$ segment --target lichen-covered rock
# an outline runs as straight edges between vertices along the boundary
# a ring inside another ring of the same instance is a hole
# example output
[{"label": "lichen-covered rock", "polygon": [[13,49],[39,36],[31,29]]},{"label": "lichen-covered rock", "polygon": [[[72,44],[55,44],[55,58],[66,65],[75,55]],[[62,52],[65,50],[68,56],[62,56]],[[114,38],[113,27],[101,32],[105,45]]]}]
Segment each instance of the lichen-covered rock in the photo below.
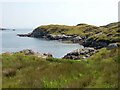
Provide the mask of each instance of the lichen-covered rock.
[{"label": "lichen-covered rock", "polygon": [[32,55],[42,58],[53,57],[52,54],[48,53],[43,53],[45,54],[38,52],[34,52],[34,51],[30,49],[26,49],[19,52],[22,53],[26,55]]},{"label": "lichen-covered rock", "polygon": [[89,57],[95,53],[97,51],[93,48],[89,47],[86,47],[82,49],[78,49],[71,52],[67,54],[62,58],[65,59],[71,59],[75,60],[84,59]]},{"label": "lichen-covered rock", "polygon": [[108,45],[107,48],[109,50],[113,49],[118,47],[118,44],[116,43],[112,43]]},{"label": "lichen-covered rock", "polygon": [[35,52],[29,49],[25,49],[25,50],[20,51],[20,53],[24,53],[26,55],[34,55],[35,53]]}]

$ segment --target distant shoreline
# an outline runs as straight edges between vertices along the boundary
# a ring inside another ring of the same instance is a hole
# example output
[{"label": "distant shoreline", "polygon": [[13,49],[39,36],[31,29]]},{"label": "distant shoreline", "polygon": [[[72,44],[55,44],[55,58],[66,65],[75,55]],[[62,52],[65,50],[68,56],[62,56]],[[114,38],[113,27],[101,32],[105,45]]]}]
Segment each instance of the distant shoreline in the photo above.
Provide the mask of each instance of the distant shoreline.
[{"label": "distant shoreline", "polygon": [[11,30],[15,31],[15,29],[11,29],[5,28],[0,28],[0,30],[3,30],[1,31],[6,30]]}]

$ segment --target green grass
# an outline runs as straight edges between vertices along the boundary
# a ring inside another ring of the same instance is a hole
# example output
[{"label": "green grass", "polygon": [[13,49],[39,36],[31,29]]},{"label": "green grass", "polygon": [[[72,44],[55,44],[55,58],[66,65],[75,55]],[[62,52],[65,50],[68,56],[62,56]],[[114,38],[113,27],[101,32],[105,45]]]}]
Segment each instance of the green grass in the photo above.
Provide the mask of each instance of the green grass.
[{"label": "green grass", "polygon": [[[103,40],[111,42],[120,42],[120,40],[119,35],[120,37],[118,26],[119,22],[114,23],[110,24],[109,24],[105,26],[99,26],[101,27],[86,24],[82,24],[77,26],[73,26],[59,25],[49,25],[41,26],[37,27],[34,31],[42,32],[46,32],[50,34],[56,34],[54,35],[61,34],[71,35],[75,34],[81,36],[85,36],[89,38],[87,39],[90,39],[98,41],[102,40],[103,42]],[[101,33],[103,34],[100,34]]]},{"label": "green grass", "polygon": [[67,60],[63,59],[49,58],[45,59],[39,58],[35,56],[25,56],[25,55],[21,53],[11,54],[13,55],[7,54],[2,54],[2,61],[3,67],[2,65],[3,70],[9,71],[9,75],[11,73],[9,69],[14,69],[15,74],[11,76],[4,76],[4,74],[2,80],[3,78],[2,85],[3,83],[3,88],[114,88],[118,87],[118,66],[120,58],[120,57],[118,54],[118,49],[108,50],[105,49],[105,48],[101,48],[103,49],[100,49],[98,53],[97,53],[91,57],[85,60]]}]

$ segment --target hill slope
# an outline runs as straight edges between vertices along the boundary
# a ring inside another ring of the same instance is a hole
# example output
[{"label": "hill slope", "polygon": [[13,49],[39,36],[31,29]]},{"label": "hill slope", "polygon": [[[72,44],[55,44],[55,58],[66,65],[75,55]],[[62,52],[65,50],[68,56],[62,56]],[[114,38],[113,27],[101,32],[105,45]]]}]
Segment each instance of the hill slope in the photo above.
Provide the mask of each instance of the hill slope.
[{"label": "hill slope", "polygon": [[111,42],[119,42],[120,40],[118,37],[119,36],[120,36],[118,28],[119,27],[118,25],[120,22],[115,22],[117,23],[114,23],[103,26],[98,27],[96,26],[85,24],[79,24],[75,26],[58,25],[51,25],[41,26],[35,29],[32,34],[34,34],[34,36],[45,34],[45,35],[50,34],[56,34],[54,35],[58,34],[73,35],[75,34],[81,36],[86,36],[86,37],[91,39],[98,40],[98,41],[101,40],[107,40]]},{"label": "hill slope", "polygon": [[118,25],[120,22],[114,22],[116,23],[112,23],[104,26],[99,26],[99,27],[91,25],[85,24],[79,24],[75,26],[58,25],[47,25],[38,27],[32,32],[30,36],[38,38],[43,38],[51,40],[61,40],[66,41],[64,40],[69,41],[79,43],[86,47],[93,47],[98,49],[104,47],[105,47],[111,43],[119,43],[120,41],[120,37],[119,39],[120,34],[120,30],[118,29],[119,27],[119,25]]}]

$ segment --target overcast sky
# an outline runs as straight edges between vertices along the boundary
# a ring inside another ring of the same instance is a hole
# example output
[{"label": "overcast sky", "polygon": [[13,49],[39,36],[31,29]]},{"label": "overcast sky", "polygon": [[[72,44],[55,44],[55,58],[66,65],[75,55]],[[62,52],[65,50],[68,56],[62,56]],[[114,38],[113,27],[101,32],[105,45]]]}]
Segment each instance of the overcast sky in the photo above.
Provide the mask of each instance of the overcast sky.
[{"label": "overcast sky", "polygon": [[79,23],[85,23],[95,25],[105,25],[112,22],[117,22],[118,20],[118,1],[120,0],[3,0],[1,4],[0,5],[0,11],[3,11],[1,12],[0,13],[0,17],[2,24],[3,27],[12,28],[36,28],[37,26],[51,24],[60,24],[71,25],[75,25]]}]

